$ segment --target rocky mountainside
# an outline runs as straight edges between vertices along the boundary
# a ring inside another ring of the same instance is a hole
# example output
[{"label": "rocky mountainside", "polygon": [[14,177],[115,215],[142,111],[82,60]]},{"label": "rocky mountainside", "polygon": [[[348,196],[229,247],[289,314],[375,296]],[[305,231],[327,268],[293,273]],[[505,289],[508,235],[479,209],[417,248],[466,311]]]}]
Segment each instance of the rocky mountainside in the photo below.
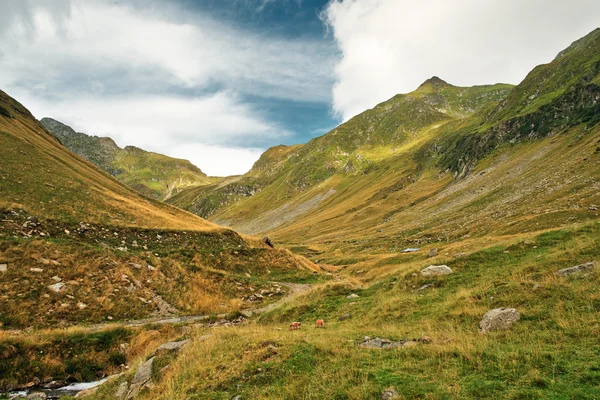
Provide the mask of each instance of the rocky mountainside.
[{"label": "rocky mountainside", "polygon": [[121,149],[111,138],[92,136],[77,132],[70,127],[60,122],[50,118],[43,118],[40,122],[45,128],[56,136],[63,145],[101,168],[122,182],[149,197],[161,200],[165,199],[185,188],[209,184],[215,180],[206,176],[200,169],[186,160],[177,159],[160,154],[146,151],[133,146],[127,146]]}]

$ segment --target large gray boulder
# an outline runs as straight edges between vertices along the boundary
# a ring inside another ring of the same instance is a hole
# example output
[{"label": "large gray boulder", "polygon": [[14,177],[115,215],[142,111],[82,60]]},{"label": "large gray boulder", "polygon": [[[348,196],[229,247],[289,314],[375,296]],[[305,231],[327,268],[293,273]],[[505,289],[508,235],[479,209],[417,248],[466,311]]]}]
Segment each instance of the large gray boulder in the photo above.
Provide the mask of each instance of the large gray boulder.
[{"label": "large gray boulder", "polygon": [[484,333],[492,331],[504,330],[508,329],[516,322],[520,319],[520,313],[516,309],[512,308],[499,308],[488,311],[484,316],[479,325],[480,327],[480,331]]},{"label": "large gray boulder", "polygon": [[135,374],[131,383],[129,391],[126,398],[129,400],[134,398],[147,384],[151,382],[152,376],[152,367],[155,357],[152,357],[140,366]]},{"label": "large gray boulder", "polygon": [[591,262],[576,266],[562,269],[557,272],[557,275],[562,276],[566,276],[578,274],[592,271],[596,266],[596,262],[594,261],[595,262]]},{"label": "large gray boulder", "polygon": [[422,276],[439,276],[452,274],[454,272],[446,265],[442,265],[436,266],[432,265],[420,271]]}]

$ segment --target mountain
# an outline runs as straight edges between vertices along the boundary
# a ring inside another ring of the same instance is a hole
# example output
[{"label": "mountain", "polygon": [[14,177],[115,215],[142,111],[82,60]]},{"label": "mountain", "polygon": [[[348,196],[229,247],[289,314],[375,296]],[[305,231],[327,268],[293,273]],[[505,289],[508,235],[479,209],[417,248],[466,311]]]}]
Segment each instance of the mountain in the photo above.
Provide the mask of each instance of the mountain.
[{"label": "mountain", "polygon": [[[175,205],[246,233],[267,233],[277,239],[300,246],[312,245],[326,252],[318,258],[343,264],[337,253],[364,252],[365,247],[381,249],[385,253],[406,246],[468,235],[485,235],[493,232],[550,227],[567,218],[584,221],[593,218],[593,213],[582,211],[600,202],[591,184],[598,175],[597,159],[599,110],[600,30],[596,30],[564,51],[550,63],[536,67],[518,86],[498,85],[464,88],[452,86],[436,76],[425,82],[414,92],[397,96],[357,116],[325,135],[293,148],[280,147],[269,150],[248,174],[221,184],[189,189],[169,200]],[[388,244],[390,236],[394,238],[394,245]]]},{"label": "mountain", "polygon": [[247,299],[257,291],[270,289],[272,280],[286,280],[289,276],[314,278],[312,263],[283,249],[273,249],[257,239],[243,236],[177,208],[142,196],[65,147],[35,119],[27,109],[0,90],[0,147],[3,153],[0,168],[0,269],[0,327],[11,329],[33,326],[58,326],[172,314],[226,313],[250,307],[254,304]]},{"label": "mountain", "polygon": [[105,137],[90,136],[83,133],[76,132],[70,127],[60,122],[50,118],[44,118],[39,122],[49,131],[56,136],[61,143],[74,152],[98,166],[122,182],[149,197],[162,200],[169,197],[184,188],[208,184],[214,181],[187,160],[176,159],[158,153],[148,152],[133,146],[119,147],[111,138]]},{"label": "mountain", "polygon": [[[243,207],[249,211],[249,219],[255,218],[259,213],[269,211],[274,206],[279,206],[310,189],[333,177],[357,177],[372,169],[380,161],[396,155],[404,148],[414,147],[431,137],[441,125],[471,115],[480,108],[503,99],[513,86],[503,84],[466,88],[453,86],[435,77],[423,83],[415,92],[404,95],[399,95],[359,115],[325,135],[312,140],[308,144],[289,147],[279,146],[268,150],[247,174],[239,178],[200,188],[191,188],[172,198],[169,202],[204,217],[211,217],[222,222],[235,224],[238,216],[234,216],[237,202],[245,198]],[[326,192],[321,191],[321,197],[329,197]],[[245,215],[240,218],[247,220]]]}]

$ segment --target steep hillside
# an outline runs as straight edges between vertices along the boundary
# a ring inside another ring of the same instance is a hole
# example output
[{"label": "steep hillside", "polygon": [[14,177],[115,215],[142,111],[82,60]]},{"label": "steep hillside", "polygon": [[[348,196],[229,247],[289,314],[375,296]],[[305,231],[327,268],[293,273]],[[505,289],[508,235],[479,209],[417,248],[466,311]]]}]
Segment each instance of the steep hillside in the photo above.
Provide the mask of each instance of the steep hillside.
[{"label": "steep hillside", "polygon": [[215,180],[208,177],[198,168],[186,160],[177,159],[152,152],[148,152],[133,146],[128,146],[122,149],[110,138],[106,137],[89,136],[83,133],[76,132],[70,127],[50,118],[43,118],[40,122],[45,128],[56,136],[63,145],[84,158],[98,166],[122,182],[149,197],[162,200],[171,196],[184,188],[208,184]]},{"label": "steep hillside", "polygon": [[[246,220],[246,215],[252,219],[276,206],[282,206],[288,201],[334,176],[345,177],[358,177],[369,171],[381,161],[399,154],[403,148],[417,146],[432,136],[434,130],[443,124],[472,114],[482,107],[503,99],[511,89],[511,85],[496,85],[465,88],[453,86],[435,77],[423,83],[414,93],[399,95],[363,113],[325,135],[314,139],[304,145],[290,147],[282,146],[269,149],[246,175],[227,183],[201,188],[192,188],[172,198],[169,202],[199,215],[235,225],[238,221],[237,204],[242,199],[239,216]],[[329,197],[326,190],[321,192],[321,197]]]},{"label": "steep hillside", "polygon": [[145,198],[64,147],[21,104],[0,91],[0,146],[3,150],[0,178],[0,326],[5,329],[137,318],[154,315],[230,312],[273,300],[285,293],[285,289],[273,293],[273,298],[251,296],[263,290],[271,290],[272,282],[290,279],[316,279],[313,264],[282,249],[273,249],[256,239],[245,237],[169,205]]}]

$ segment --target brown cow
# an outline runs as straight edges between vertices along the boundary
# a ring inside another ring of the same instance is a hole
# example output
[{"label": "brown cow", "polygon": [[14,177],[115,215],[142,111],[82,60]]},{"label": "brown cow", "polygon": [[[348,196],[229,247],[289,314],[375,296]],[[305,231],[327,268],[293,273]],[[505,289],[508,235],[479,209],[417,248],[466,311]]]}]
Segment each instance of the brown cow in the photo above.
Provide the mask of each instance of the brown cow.
[{"label": "brown cow", "polygon": [[289,330],[299,330],[301,327],[301,322],[294,322],[290,324],[290,326]]},{"label": "brown cow", "polygon": [[321,319],[320,319],[316,321],[316,327],[319,328],[325,328],[324,321]]}]

